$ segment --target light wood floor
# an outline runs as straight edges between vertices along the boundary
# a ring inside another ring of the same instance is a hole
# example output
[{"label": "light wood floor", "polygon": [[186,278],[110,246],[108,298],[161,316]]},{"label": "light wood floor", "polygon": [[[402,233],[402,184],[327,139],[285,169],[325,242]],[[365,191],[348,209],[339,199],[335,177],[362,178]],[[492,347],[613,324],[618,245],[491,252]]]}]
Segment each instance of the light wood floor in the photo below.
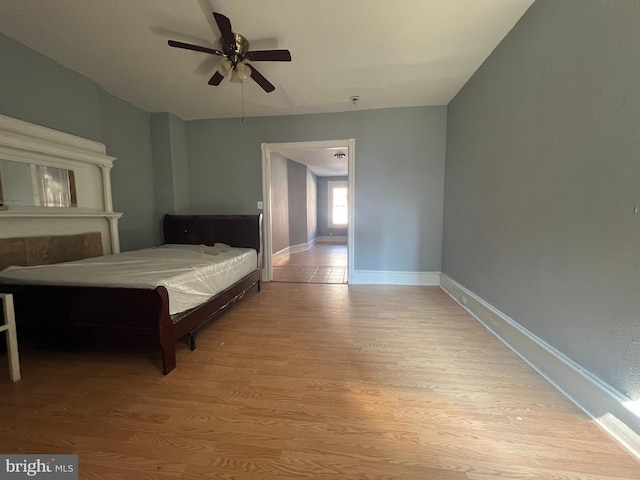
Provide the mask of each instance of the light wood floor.
[{"label": "light wood floor", "polygon": [[23,380],[15,384],[9,383],[6,357],[0,357],[0,453],[78,453],[81,479],[233,479],[237,480],[290,479],[366,479],[454,480],[523,479],[548,480],[637,480],[640,476],[640,463],[436,287],[363,286],[268,283],[261,293],[248,297],[201,332],[195,353],[180,345],[177,369],[165,377],[158,372],[156,356],[134,353],[45,352],[25,349],[21,355]]},{"label": "light wood floor", "polygon": [[291,254],[273,264],[273,282],[313,283],[345,284],[348,280],[347,269],[347,244],[318,243],[306,250]]}]

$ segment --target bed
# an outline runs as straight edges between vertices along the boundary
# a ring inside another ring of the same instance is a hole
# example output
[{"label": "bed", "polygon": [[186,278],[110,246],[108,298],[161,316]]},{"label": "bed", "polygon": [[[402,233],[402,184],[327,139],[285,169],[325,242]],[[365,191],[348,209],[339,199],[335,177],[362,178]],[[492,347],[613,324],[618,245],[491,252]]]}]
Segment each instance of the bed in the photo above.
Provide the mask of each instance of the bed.
[{"label": "bed", "polygon": [[[192,350],[196,347],[196,335],[210,320],[245,296],[248,292],[261,289],[261,215],[166,215],[163,220],[163,245],[155,248],[47,266],[33,266],[22,269],[11,267],[0,272],[0,291],[14,294],[17,324],[20,337],[77,343],[98,340],[120,346],[142,348],[155,347],[161,349],[162,373],[167,374],[176,367],[176,341],[187,338]],[[111,270],[120,258],[126,267],[126,275],[100,283],[101,269]],[[136,267],[148,263],[172,274],[155,282],[147,270],[136,271]],[[206,266],[207,259],[217,259],[229,257],[236,271],[229,267]],[[224,271],[227,278],[222,280],[209,274]],[[76,281],[76,277],[88,279],[88,284]],[[192,265],[179,263],[183,260],[194,261]],[[235,260],[237,251],[243,260]]]}]

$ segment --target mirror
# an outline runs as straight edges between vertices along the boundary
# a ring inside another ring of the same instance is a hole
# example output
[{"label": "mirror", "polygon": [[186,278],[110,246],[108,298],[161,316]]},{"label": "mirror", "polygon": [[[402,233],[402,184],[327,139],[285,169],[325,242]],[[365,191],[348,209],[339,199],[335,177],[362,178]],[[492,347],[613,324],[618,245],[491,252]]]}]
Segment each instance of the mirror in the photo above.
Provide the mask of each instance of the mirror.
[{"label": "mirror", "polygon": [[65,207],[77,207],[74,171],[62,168],[18,162],[0,159],[0,205],[5,206]]}]

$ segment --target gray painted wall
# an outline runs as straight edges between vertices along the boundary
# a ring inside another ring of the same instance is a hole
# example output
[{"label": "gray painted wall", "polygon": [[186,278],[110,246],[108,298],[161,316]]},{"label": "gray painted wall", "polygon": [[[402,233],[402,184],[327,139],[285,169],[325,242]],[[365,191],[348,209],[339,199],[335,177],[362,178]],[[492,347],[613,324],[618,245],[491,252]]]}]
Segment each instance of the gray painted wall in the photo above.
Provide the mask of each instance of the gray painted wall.
[{"label": "gray painted wall", "polygon": [[307,167],[294,161],[288,160],[287,165],[289,200],[289,246],[307,244]]},{"label": "gray painted wall", "polygon": [[318,177],[318,198],[317,202],[318,232],[318,236],[328,236],[332,235],[347,236],[347,228],[329,228],[329,216],[328,181],[347,181],[349,177],[345,176],[339,177]]},{"label": "gray painted wall", "polygon": [[306,194],[307,216],[307,234],[306,241],[309,242],[313,240],[317,235],[317,176],[307,168],[306,171],[306,181],[307,185]]},{"label": "gray painted wall", "polygon": [[97,141],[102,141],[99,88],[94,82],[54,62],[48,58],[9,38],[0,33],[0,114]]},{"label": "gray painted wall", "polygon": [[179,214],[188,211],[190,199],[189,188],[189,181],[188,162],[186,138],[186,125],[183,120],[171,114],[168,114],[170,130],[170,142],[172,159],[173,183],[175,197],[174,202],[175,213]]},{"label": "gray painted wall", "polygon": [[114,210],[125,213],[120,222],[121,246],[124,251],[155,244],[159,241],[153,221],[154,202],[149,123],[149,114],[105,92],[94,82],[54,62],[48,58],[0,34],[0,114],[30,122],[107,144],[107,154],[118,157],[111,172]]},{"label": "gray painted wall", "polygon": [[188,210],[189,204],[189,182],[186,140],[186,126],[182,120],[169,113],[157,113],[151,115],[151,141],[155,191],[155,223],[159,232],[161,233],[162,218],[166,214],[182,213]]},{"label": "gray painted wall", "polygon": [[162,216],[167,213],[171,214],[175,213],[175,195],[173,179],[172,150],[171,152],[171,130],[169,118],[169,114],[165,113],[158,113],[150,115],[150,132],[154,181],[155,205],[154,218],[154,222],[158,231],[160,231]]},{"label": "gray painted wall", "polygon": [[[315,177],[306,166],[286,158],[278,152],[271,152],[271,171],[272,193],[271,203],[272,213],[272,253],[278,252],[288,247],[305,244],[315,237],[315,219],[308,219],[309,211],[315,216],[315,206],[316,194]],[[309,201],[313,201],[314,205],[309,205]],[[309,237],[310,231],[314,236]]]},{"label": "gray painted wall", "polygon": [[132,250],[160,244],[161,237],[158,225],[154,220],[155,204],[155,191],[151,147],[149,114],[106,92],[99,89],[102,141],[106,146],[107,154],[117,157],[111,172],[113,203],[114,211],[124,212],[119,222],[121,250]]},{"label": "gray painted wall", "polygon": [[290,246],[289,237],[289,203],[288,180],[288,168],[287,170],[288,159],[276,152],[271,153],[271,170],[270,170],[272,190],[271,200],[272,222],[272,253],[278,252]]},{"label": "gray painted wall", "polygon": [[441,266],[446,106],[387,109],[328,114],[246,118],[244,123],[237,119],[199,120],[187,122],[187,135],[192,213],[257,213],[256,202],[262,199],[261,143],[271,143],[356,138],[354,253],[355,268],[361,270],[424,272],[439,271]]},{"label": "gray painted wall", "polygon": [[538,0],[449,105],[448,116],[443,271],[615,388],[636,400],[640,398],[640,213],[634,212],[640,201],[640,120],[640,3],[627,1]]}]

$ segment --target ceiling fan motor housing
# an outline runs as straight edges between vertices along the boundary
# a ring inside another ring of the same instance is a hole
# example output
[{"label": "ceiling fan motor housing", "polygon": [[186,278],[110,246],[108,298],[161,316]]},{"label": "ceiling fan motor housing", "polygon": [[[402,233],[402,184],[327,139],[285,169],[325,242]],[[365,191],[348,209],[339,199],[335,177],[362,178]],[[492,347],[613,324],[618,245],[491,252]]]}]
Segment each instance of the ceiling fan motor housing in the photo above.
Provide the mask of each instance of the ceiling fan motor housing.
[{"label": "ceiling fan motor housing", "polygon": [[223,52],[225,56],[231,63],[234,68],[239,62],[243,61],[245,55],[249,50],[249,43],[247,39],[243,36],[239,34],[234,33],[235,42],[233,44],[224,46],[223,48]]}]

